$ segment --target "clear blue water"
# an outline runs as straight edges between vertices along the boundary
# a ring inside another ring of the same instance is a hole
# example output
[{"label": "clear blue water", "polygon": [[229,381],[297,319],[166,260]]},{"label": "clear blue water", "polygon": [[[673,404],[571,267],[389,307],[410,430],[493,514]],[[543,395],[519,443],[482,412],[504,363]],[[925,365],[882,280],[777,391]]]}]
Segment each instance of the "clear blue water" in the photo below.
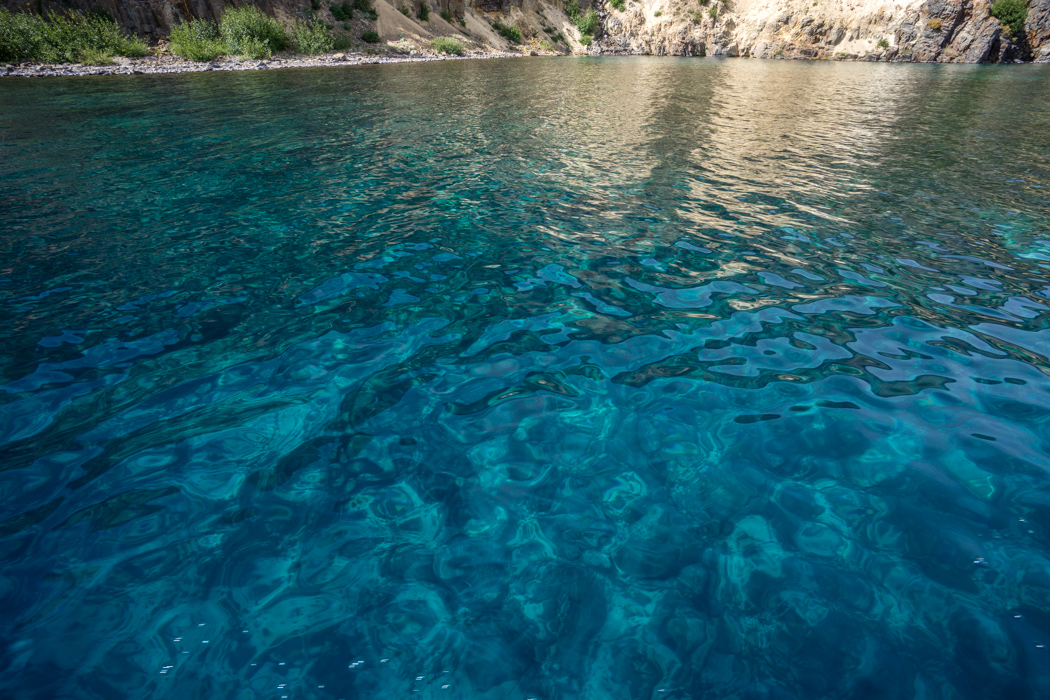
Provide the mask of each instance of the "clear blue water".
[{"label": "clear blue water", "polygon": [[515,700],[681,698],[1047,698],[1050,679],[1050,66],[970,67],[629,58],[520,60],[255,73],[0,81],[0,695],[9,698],[427,698]]}]

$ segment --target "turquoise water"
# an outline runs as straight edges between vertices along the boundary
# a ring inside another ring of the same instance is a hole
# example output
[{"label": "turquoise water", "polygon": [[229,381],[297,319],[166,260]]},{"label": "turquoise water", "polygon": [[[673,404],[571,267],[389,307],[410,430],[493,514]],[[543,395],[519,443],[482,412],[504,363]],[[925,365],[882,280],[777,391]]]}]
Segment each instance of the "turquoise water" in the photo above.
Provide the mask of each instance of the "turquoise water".
[{"label": "turquoise water", "polygon": [[12,698],[592,698],[1040,698],[1050,692],[1050,66],[975,67],[634,58],[514,60],[253,73],[0,81],[0,695]]}]

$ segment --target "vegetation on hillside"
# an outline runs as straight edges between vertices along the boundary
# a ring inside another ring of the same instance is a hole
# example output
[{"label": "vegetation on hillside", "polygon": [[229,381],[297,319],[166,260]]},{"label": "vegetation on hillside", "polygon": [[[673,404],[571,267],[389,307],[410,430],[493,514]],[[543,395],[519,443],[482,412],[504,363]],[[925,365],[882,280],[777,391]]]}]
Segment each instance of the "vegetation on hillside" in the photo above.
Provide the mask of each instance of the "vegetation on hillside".
[{"label": "vegetation on hillside", "polygon": [[277,20],[266,15],[254,7],[225,9],[218,26],[206,20],[193,20],[177,25],[172,31],[170,45],[172,53],[193,61],[210,61],[224,55],[235,55],[255,59],[268,58],[273,52],[292,47],[298,53],[310,55],[326,53],[336,49],[344,50],[350,46],[350,39],[344,35],[332,36],[329,26],[319,22],[294,21],[289,35]]},{"label": "vegetation on hillside", "polygon": [[1019,37],[1023,32],[1025,23],[1027,16],[1027,6],[1025,0],[998,0],[992,5],[991,14],[1007,27],[1012,37]]},{"label": "vegetation on hillside", "polygon": [[578,0],[569,0],[565,4],[565,11],[581,33],[581,43],[588,46],[591,42],[593,33],[597,30],[599,24],[596,12],[593,9],[583,12],[579,5]]},{"label": "vegetation on hillside", "polygon": [[34,61],[44,63],[62,63],[75,62],[106,63],[114,56],[141,56],[146,54],[147,46],[141,39],[124,33],[107,14],[70,12],[65,14],[50,12],[45,16],[22,13],[12,13],[0,7],[0,61]]},{"label": "vegetation on hillside", "polygon": [[584,14],[576,21],[576,25],[580,32],[585,35],[593,35],[599,24],[597,14],[592,8]]},{"label": "vegetation on hillside", "polygon": [[463,55],[465,51],[464,45],[460,42],[452,38],[446,37],[437,37],[431,41],[432,48],[437,52],[452,55]]},{"label": "vegetation on hillside", "polygon": [[226,8],[219,21],[219,31],[229,53],[254,59],[269,58],[273,52],[284,50],[288,44],[288,38],[284,29],[278,20],[263,13],[255,7],[249,6],[241,8]]},{"label": "vegetation on hillside", "polygon": [[492,21],[492,26],[499,34],[512,43],[521,43],[522,39],[522,33],[520,28],[516,26],[504,24],[498,20]]},{"label": "vegetation on hillside", "polygon": [[314,55],[326,53],[332,51],[334,47],[334,42],[327,26],[321,23],[310,23],[297,19],[293,22],[292,33],[292,43],[296,51],[301,54]]},{"label": "vegetation on hillside", "polygon": [[330,5],[329,9],[333,16],[338,21],[348,21],[352,19],[355,10],[374,22],[378,19],[378,14],[372,5],[371,0],[344,0],[343,2]]},{"label": "vegetation on hillside", "polygon": [[330,5],[329,9],[334,19],[338,21],[348,21],[352,19],[353,15],[353,7],[352,3],[343,1],[345,2]]},{"label": "vegetation on hillside", "polygon": [[206,20],[198,19],[183,23],[174,27],[171,34],[169,49],[175,54],[196,62],[208,62],[226,54],[226,45],[222,40],[215,24]]}]

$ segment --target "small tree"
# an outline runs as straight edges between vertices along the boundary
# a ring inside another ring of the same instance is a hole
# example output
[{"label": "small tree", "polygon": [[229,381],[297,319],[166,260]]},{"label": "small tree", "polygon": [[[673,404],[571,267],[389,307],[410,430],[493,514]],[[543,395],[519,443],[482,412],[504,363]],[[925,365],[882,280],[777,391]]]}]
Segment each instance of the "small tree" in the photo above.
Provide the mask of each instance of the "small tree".
[{"label": "small tree", "polygon": [[991,14],[998,19],[1004,25],[1008,28],[1011,37],[1016,37],[1021,35],[1023,31],[1027,15],[1027,6],[1024,0],[998,0],[992,5]]}]

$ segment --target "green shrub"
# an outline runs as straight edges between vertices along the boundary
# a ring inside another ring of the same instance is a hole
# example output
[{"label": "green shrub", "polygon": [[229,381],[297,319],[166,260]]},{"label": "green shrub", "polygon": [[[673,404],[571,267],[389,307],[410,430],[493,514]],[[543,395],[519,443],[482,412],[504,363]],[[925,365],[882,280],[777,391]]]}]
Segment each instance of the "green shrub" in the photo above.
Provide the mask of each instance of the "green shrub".
[{"label": "green shrub", "polygon": [[248,6],[241,8],[228,8],[224,10],[219,23],[219,31],[228,53],[255,59],[268,58],[273,52],[285,49],[288,41],[284,28],[277,20],[264,14],[255,7]]},{"label": "green shrub", "polygon": [[6,8],[0,8],[0,62],[34,60],[43,60],[39,57],[44,49],[46,28],[37,17],[22,13],[10,13]]},{"label": "green shrub", "polygon": [[506,25],[497,20],[492,23],[493,28],[502,36],[512,43],[520,43],[522,39],[521,29],[513,25]]},{"label": "green shrub", "polygon": [[624,0],[609,0],[609,4],[615,9],[621,12],[625,10],[626,5]]},{"label": "green shrub", "polygon": [[654,13],[654,17],[659,17],[663,15],[662,11],[659,11],[659,10]]},{"label": "green shrub", "polygon": [[462,43],[454,39],[446,37],[437,37],[431,41],[433,49],[439,53],[454,55],[462,55],[466,52]]},{"label": "green shrub", "polygon": [[1027,8],[1025,0],[998,0],[992,5],[991,14],[1010,30],[1009,32],[1012,37],[1017,37],[1023,32],[1027,14]]},{"label": "green shrub", "polygon": [[209,62],[225,54],[226,48],[220,37],[218,30],[214,23],[200,18],[174,26],[170,36],[170,49],[174,54],[195,62]]},{"label": "green shrub", "polygon": [[585,46],[590,46],[594,38],[589,34],[582,34],[580,39],[580,43]]},{"label": "green shrub", "polygon": [[445,22],[452,24],[454,19],[454,15],[450,9],[446,9],[441,12],[440,15]]},{"label": "green shrub", "polygon": [[583,15],[576,21],[576,25],[582,36],[583,35],[592,35],[598,26],[598,20],[596,12],[592,9],[587,11],[587,13]]},{"label": "green shrub", "polygon": [[702,6],[706,6],[708,5],[710,0],[698,0],[699,4]]},{"label": "green shrub", "polygon": [[402,14],[406,17],[411,17],[411,12],[410,8],[406,5],[402,4],[399,9]]},{"label": "green shrub", "polygon": [[890,47],[889,41],[885,38],[881,38],[877,43],[877,47],[881,49],[886,49]]},{"label": "green shrub", "polygon": [[50,12],[46,18],[22,13],[12,13],[0,7],[0,61],[37,61],[47,63],[60,63],[80,61],[87,57],[97,60],[103,55],[141,56],[146,54],[148,48],[141,39],[123,33],[114,21],[106,15],[72,12],[62,15]]},{"label": "green shrub", "polygon": [[353,15],[353,6],[350,2],[344,1],[344,2],[330,6],[330,12],[337,21],[348,21],[352,19]]},{"label": "green shrub", "polygon": [[353,5],[353,9],[360,12],[372,21],[376,21],[378,18],[378,14],[372,5],[372,0],[354,0]]},{"label": "green shrub", "polygon": [[943,25],[941,19],[937,18],[931,18],[927,23],[928,28],[934,31],[940,31]]},{"label": "green shrub", "polygon": [[345,51],[351,47],[352,43],[349,37],[344,34],[338,34],[333,37],[332,42],[333,49],[340,52]]},{"label": "green shrub", "polygon": [[113,63],[113,56],[107,52],[90,49],[86,49],[81,55],[80,62],[86,65],[107,65]]},{"label": "green shrub", "polygon": [[367,43],[376,44],[374,43],[378,43],[382,40],[379,35],[376,31],[369,29],[362,33],[361,39]]},{"label": "green shrub", "polygon": [[569,0],[564,5],[566,13],[574,23],[578,21],[582,13],[577,0]]},{"label": "green shrub", "polygon": [[272,58],[272,52],[268,44],[260,39],[254,38],[250,38],[243,41],[240,47],[240,51],[236,55],[243,59],[262,60]]},{"label": "green shrub", "polygon": [[417,13],[417,18],[422,21],[426,22],[429,21],[430,9],[428,4],[425,0],[421,0],[420,7]]},{"label": "green shrub", "polygon": [[317,23],[311,24],[302,20],[295,19],[292,26],[293,43],[297,52],[308,55],[316,55],[331,52],[334,46],[330,32],[323,24]]},{"label": "green shrub", "polygon": [[709,16],[713,19],[717,18],[718,13],[718,9],[717,6],[712,6],[709,10],[708,12]]}]

